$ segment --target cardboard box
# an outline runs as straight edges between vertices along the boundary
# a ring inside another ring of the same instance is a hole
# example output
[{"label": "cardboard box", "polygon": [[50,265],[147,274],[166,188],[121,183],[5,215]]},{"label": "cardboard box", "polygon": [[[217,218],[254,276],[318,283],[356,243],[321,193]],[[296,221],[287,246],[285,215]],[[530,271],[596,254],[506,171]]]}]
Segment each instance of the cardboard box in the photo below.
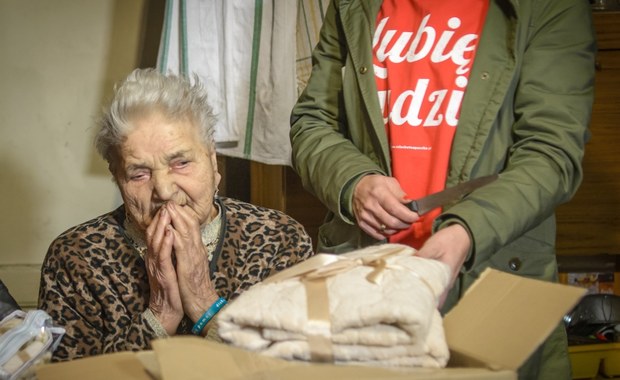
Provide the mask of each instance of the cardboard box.
[{"label": "cardboard box", "polygon": [[42,365],[36,371],[38,380],[55,380],[75,378],[144,380],[149,379],[224,379],[231,380],[250,379],[313,380],[318,378],[357,379],[517,379],[516,370],[544,340],[585,293],[585,289],[533,280],[494,270],[488,269],[468,291],[459,303],[444,319],[445,331],[452,358],[447,369],[395,369],[375,367],[317,364],[273,358],[188,336],[153,341],[153,351],[138,353],[121,353],[98,356],[65,363]]}]

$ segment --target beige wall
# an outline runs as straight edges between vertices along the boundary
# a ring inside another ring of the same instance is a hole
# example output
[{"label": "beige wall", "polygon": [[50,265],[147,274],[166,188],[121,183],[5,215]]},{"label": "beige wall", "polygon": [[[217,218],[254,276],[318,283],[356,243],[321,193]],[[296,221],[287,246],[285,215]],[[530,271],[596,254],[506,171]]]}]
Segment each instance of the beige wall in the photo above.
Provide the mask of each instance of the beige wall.
[{"label": "beige wall", "polygon": [[0,277],[7,285],[16,299],[26,308],[36,305],[40,265],[51,240],[65,229],[109,210],[120,204],[120,198],[103,162],[96,154],[92,144],[94,120],[110,95],[112,85],[137,66],[144,0],[0,0]]}]

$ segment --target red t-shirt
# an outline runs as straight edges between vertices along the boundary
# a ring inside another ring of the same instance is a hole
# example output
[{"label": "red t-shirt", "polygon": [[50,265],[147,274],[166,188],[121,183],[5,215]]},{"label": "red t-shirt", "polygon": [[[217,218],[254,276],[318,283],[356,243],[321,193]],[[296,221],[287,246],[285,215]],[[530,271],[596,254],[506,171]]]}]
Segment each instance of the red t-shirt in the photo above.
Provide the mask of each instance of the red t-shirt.
[{"label": "red t-shirt", "polygon": [[[377,18],[373,44],[375,77],[389,140],[393,174],[410,199],[414,199],[444,189],[452,142],[458,121],[461,104],[488,7],[488,0],[437,1],[433,0],[384,0]],[[426,214],[409,229],[393,235],[389,240],[419,248],[431,234],[432,222],[442,210],[438,209]]]}]

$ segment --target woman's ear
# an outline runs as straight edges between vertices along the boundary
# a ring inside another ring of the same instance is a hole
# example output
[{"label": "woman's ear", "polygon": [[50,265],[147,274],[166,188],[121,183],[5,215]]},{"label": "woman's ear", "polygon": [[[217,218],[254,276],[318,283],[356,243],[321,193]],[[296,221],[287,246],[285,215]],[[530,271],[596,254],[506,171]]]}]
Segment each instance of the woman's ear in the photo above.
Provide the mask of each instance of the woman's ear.
[{"label": "woman's ear", "polygon": [[221,181],[221,174],[219,173],[217,160],[217,156],[214,148],[210,153],[210,158],[214,174],[214,188],[217,190]]}]

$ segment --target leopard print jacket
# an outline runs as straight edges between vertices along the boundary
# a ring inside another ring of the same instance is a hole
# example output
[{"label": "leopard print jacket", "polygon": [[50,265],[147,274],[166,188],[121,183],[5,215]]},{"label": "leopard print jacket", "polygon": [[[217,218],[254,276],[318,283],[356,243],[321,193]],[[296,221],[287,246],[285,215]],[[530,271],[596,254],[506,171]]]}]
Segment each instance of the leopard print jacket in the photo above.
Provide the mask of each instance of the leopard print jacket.
[{"label": "leopard print jacket", "polygon": [[[121,206],[115,210],[66,231],[52,242],[42,266],[38,308],[48,312],[56,324],[65,328],[66,332],[53,355],[54,362],[111,352],[149,349],[151,340],[156,339],[156,333],[143,315],[149,304],[149,285],[144,261],[134,249],[124,229],[125,209]],[[311,240],[301,224],[283,213],[228,198],[219,198],[223,218],[219,243],[211,263],[211,278],[219,295],[231,301],[245,290],[274,273],[306,259],[313,254]],[[178,329],[176,334],[191,334],[192,322],[186,315]]]}]

